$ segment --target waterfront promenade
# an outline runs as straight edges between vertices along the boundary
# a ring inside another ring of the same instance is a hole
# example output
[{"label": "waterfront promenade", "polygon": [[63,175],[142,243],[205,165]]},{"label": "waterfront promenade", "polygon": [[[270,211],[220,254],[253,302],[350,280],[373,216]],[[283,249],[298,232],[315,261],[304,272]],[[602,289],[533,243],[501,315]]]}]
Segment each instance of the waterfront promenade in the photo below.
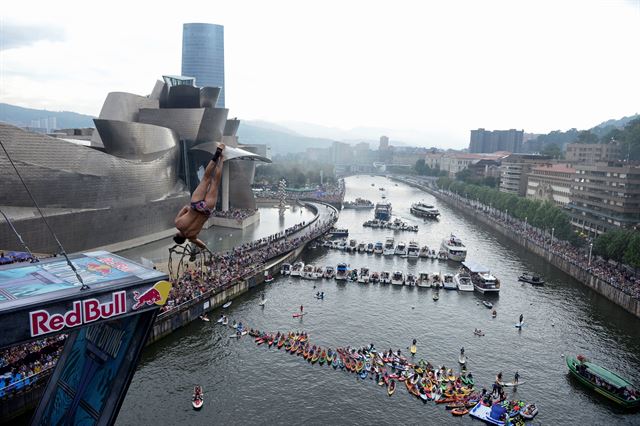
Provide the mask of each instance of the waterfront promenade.
[{"label": "waterfront promenade", "polygon": [[418,188],[430,194],[487,225],[496,231],[516,242],[528,250],[540,256],[563,271],[638,317],[640,317],[640,277],[636,274],[625,272],[574,247],[567,242],[553,237],[549,232],[532,226],[490,206],[466,198],[458,194],[443,190],[411,178],[395,176],[391,178]]}]

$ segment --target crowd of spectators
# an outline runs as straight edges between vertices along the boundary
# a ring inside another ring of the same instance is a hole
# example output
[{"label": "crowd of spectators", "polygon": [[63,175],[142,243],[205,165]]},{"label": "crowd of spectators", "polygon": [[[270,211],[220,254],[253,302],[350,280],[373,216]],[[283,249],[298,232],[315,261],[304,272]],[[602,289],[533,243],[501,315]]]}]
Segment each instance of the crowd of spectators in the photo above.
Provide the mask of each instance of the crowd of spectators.
[{"label": "crowd of spectators", "polygon": [[557,239],[550,233],[507,215],[503,212],[478,202],[448,191],[438,191],[442,194],[448,196],[466,204],[474,209],[518,234],[526,237],[529,241],[562,258],[574,265],[595,276],[636,299],[640,299],[640,277],[628,268],[621,265],[610,263],[599,257],[591,256],[589,245],[579,249],[566,241]]},{"label": "crowd of spectators", "polygon": [[[208,292],[217,292],[225,290],[238,280],[251,275],[262,269],[264,262],[294,250],[309,241],[327,232],[333,225],[337,219],[337,215],[333,213],[330,218],[320,223],[316,221],[309,224],[304,223],[297,224],[278,233],[238,246],[231,250],[223,253],[214,253],[203,268],[187,268],[174,284],[166,304],[162,309],[163,312],[169,311]],[[294,235],[305,228],[307,232],[300,232],[300,235]]]},{"label": "crowd of spectators", "polygon": [[252,210],[248,209],[231,209],[225,211],[215,210],[212,212],[212,216],[223,218],[234,219],[238,221],[241,221],[251,216],[256,213],[257,209]]},{"label": "crowd of spectators", "polygon": [[[285,200],[315,200],[323,202],[340,203],[343,201],[345,192],[344,181],[341,179],[334,184],[325,184],[317,187],[317,189],[309,191],[285,191]],[[279,194],[277,190],[262,190],[254,193],[257,198],[279,199]]]},{"label": "crowd of spectators", "polygon": [[56,336],[41,339],[24,344],[12,347],[0,352],[0,397],[23,388],[32,384],[37,380],[39,375],[54,366],[62,350],[66,335],[61,334]]}]

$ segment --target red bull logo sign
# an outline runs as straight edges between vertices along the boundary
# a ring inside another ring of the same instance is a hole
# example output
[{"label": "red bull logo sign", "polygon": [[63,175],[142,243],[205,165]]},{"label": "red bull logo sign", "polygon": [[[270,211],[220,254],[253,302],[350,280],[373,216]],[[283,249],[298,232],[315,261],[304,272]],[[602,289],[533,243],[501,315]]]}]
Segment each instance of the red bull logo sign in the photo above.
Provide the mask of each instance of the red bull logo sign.
[{"label": "red bull logo sign", "polygon": [[[95,298],[89,298],[72,302],[72,307],[65,313],[52,313],[45,309],[29,312],[30,331],[32,337],[58,332],[66,328],[72,328],[98,321],[115,317],[127,313],[127,300],[126,291],[112,292],[110,300],[102,302]],[[145,306],[155,305],[160,306],[165,304],[172,286],[169,281],[160,281],[141,293],[137,291],[132,292],[134,302],[129,311],[137,310]]]}]

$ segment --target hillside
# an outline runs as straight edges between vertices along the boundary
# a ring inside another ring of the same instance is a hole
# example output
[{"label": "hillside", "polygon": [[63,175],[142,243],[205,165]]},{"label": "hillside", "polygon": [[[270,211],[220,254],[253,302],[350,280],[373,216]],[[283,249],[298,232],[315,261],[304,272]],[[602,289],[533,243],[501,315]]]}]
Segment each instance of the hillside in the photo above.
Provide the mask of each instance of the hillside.
[{"label": "hillside", "polygon": [[31,126],[32,120],[37,120],[46,119],[52,117],[56,117],[56,128],[79,128],[94,127],[93,117],[68,111],[53,111],[38,109],[25,108],[4,103],[0,103],[0,121],[15,125],[21,127],[26,127]]},{"label": "hillside", "polygon": [[281,126],[273,125],[273,128],[268,128],[261,122],[241,121],[238,133],[241,143],[252,144],[265,144],[270,146],[272,155],[279,155],[283,154],[304,152],[308,148],[329,148],[333,141],[329,139],[309,137],[300,135]]}]

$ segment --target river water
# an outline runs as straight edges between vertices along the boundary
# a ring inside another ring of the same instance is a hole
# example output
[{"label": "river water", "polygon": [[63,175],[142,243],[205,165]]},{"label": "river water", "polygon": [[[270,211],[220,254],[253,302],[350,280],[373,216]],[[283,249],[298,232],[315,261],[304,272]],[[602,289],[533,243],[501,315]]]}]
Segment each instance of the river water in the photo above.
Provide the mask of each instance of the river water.
[{"label": "river water", "polygon": [[[437,249],[441,240],[453,232],[468,246],[468,258],[486,265],[502,282],[499,297],[440,290],[440,301],[432,301],[432,290],[375,284],[339,284],[326,280],[308,281],[282,276],[264,288],[268,300],[264,309],[258,305],[261,289],[254,290],[233,301],[227,315],[253,327],[268,331],[306,330],[312,342],[330,347],[374,345],[381,351],[389,348],[406,350],[415,337],[418,342],[416,359],[423,358],[437,365],[457,368],[457,353],[464,346],[477,385],[490,387],[498,370],[509,380],[517,370],[524,384],[508,392],[509,396],[538,404],[540,411],[533,424],[640,424],[640,413],[627,413],[582,386],[569,376],[562,355],[580,353],[640,385],[640,321],[560,271],[423,192],[403,184],[368,175],[346,178],[346,200],[362,197],[379,202],[382,185],[393,206],[393,215],[420,226],[418,234],[362,228],[362,223],[373,216],[373,211],[342,210],[337,226],[350,228],[350,238],[375,242],[393,234],[397,242],[413,240]],[[403,424],[432,423],[471,424],[470,417],[454,418],[441,406],[421,402],[401,388],[392,397],[370,380],[357,380],[354,374],[310,364],[283,351],[255,345],[252,338],[228,339],[232,329],[212,323],[194,322],[145,350],[118,418],[119,425],[155,424]],[[343,260],[353,267],[368,266],[373,271],[456,272],[457,264],[426,259],[412,260],[363,254],[350,254],[319,248],[305,250],[301,260],[318,265],[335,265]],[[421,199],[436,205],[442,214],[439,221],[424,222],[409,215],[410,204]],[[542,274],[547,282],[543,288],[517,282],[517,276],[526,269]],[[206,405],[198,413],[191,408],[190,399],[194,384],[203,385]],[[479,301],[490,298],[498,312],[497,319]],[[302,321],[291,317],[302,303],[307,314]],[[522,312],[526,325],[520,332],[513,326]],[[314,299],[315,291],[325,291],[325,300]],[[475,327],[485,330],[484,338],[472,334]],[[213,320],[221,314],[218,309],[210,314]]]}]

